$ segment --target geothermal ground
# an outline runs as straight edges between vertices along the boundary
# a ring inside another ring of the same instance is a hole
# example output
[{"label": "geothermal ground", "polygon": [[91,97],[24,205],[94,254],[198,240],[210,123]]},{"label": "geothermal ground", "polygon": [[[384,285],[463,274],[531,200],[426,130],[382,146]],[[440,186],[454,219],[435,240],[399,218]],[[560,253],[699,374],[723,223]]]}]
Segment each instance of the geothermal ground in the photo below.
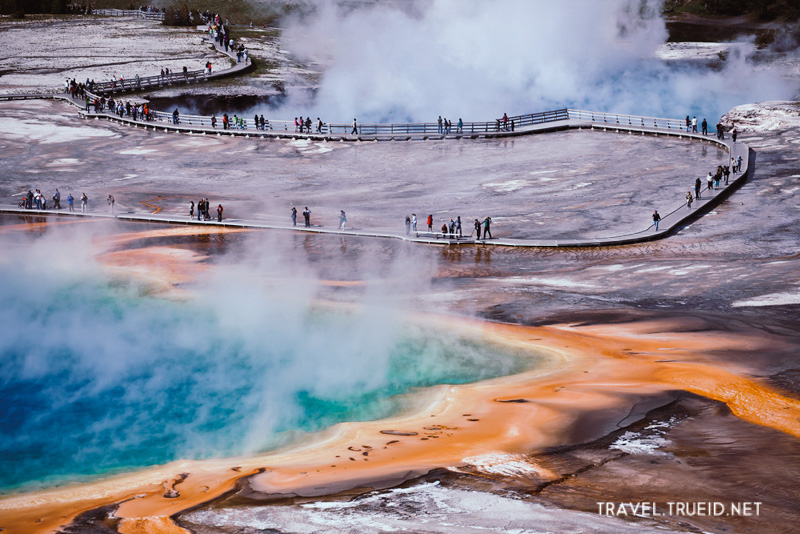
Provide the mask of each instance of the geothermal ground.
[{"label": "geothermal ground", "polygon": [[[550,355],[546,367],[486,381],[418,392],[423,401],[392,419],[342,425],[274,452],[167,464],[29,493],[12,491],[0,500],[0,526],[4,531],[129,532],[386,532],[406,529],[417,532],[795,532],[798,518],[800,459],[799,269],[798,262],[800,108],[793,102],[736,107],[725,117],[751,149],[751,173],[746,183],[714,211],[666,239],[643,245],[607,248],[530,250],[499,247],[431,246],[344,236],[323,236],[281,231],[240,231],[34,216],[2,216],[3,272],[25,255],[34,273],[81,271],[89,264],[128,292],[173,302],[192,302],[209,280],[230,279],[208,303],[229,292],[241,298],[221,305],[248,326],[246,284],[258,280],[250,299],[269,303],[261,285],[292,290],[315,305],[333,309],[390,308],[444,332],[465,331],[506,345]],[[724,154],[704,143],[587,131],[532,135],[511,140],[349,144],[206,137],[148,132],[102,121],[83,122],[67,103],[36,101],[0,103],[1,197],[9,208],[28,189],[88,196],[91,210],[107,211],[103,198],[112,193],[123,211],[188,214],[188,202],[205,196],[226,206],[226,216],[275,223],[288,221],[290,206],[310,206],[314,223],[333,227],[339,208],[348,211],[348,226],[401,232],[404,215],[433,213],[438,224],[460,214],[465,222],[491,214],[497,235],[532,238],[606,236],[647,227],[652,210],[676,208],[693,182],[724,161]],[[665,513],[669,503],[723,502],[725,514],[599,514],[597,503],[653,502]],[[11,67],[19,78],[0,79],[8,92],[41,85],[36,70],[53,68],[34,58]],[[153,45],[182,35],[135,22],[132,33],[147,36],[141,72],[158,67]],[[19,39],[33,39],[50,25],[6,26]],[[731,504],[759,502],[759,514],[730,514]],[[59,21],[62,41],[86,31]],[[102,22],[103,31],[122,32],[129,23]],[[80,78],[96,61],[68,65]],[[10,302],[6,325],[18,314]],[[117,65],[126,51],[105,60]]]}]

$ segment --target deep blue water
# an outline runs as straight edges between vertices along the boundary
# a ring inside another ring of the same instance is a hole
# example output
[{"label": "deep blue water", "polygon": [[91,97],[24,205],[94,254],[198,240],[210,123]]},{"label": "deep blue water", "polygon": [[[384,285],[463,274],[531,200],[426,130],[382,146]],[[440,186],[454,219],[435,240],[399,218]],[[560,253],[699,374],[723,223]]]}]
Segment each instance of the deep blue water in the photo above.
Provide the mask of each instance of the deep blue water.
[{"label": "deep blue water", "polygon": [[72,275],[52,276],[12,269],[0,270],[0,374],[0,491],[29,489],[186,458],[218,457],[265,450],[303,437],[301,433],[321,429],[339,422],[382,418],[403,408],[404,396],[395,396],[414,388],[443,383],[457,384],[516,372],[531,362],[509,351],[441,331],[411,327],[374,308],[352,313],[319,311],[300,299],[288,303],[269,293],[239,298],[235,290],[207,294],[180,303],[141,295],[134,288],[109,282],[98,276]]}]

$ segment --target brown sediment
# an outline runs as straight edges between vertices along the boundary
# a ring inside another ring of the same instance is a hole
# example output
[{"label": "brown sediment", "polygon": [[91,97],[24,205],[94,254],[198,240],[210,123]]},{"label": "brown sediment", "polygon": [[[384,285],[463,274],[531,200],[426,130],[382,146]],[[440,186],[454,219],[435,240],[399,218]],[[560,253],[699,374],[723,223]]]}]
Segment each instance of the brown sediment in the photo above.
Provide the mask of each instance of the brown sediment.
[{"label": "brown sediment", "polygon": [[[536,355],[548,354],[541,366],[516,375],[459,386],[440,386],[427,389],[427,404],[417,412],[379,421],[341,424],[317,435],[315,440],[290,449],[257,456],[223,460],[179,462],[94,483],[0,499],[0,517],[7,532],[47,532],[87,509],[141,495],[122,503],[116,513],[127,532],[180,532],[168,517],[214,499],[232,489],[237,481],[247,476],[250,494],[316,496],[358,487],[375,487],[388,480],[400,480],[439,467],[464,465],[464,459],[499,453],[529,453],[575,443],[571,430],[580,416],[630,406],[632,395],[655,395],[666,391],[685,390],[724,402],[742,419],[800,437],[800,401],[779,394],[747,376],[748,369],[720,360],[714,353],[735,349],[765,350],[775,343],[764,333],[675,332],[685,327],[668,321],[643,321],[636,323],[574,327],[563,325],[532,327],[488,323],[475,320],[441,317],[432,319],[448,330],[519,348],[526,348]],[[163,486],[182,473],[189,473],[177,488],[180,495],[165,499]],[[347,449],[369,451],[369,455],[356,457]],[[394,435],[389,447],[385,435]]]},{"label": "brown sediment", "polygon": [[21,231],[27,231],[44,229],[48,227],[79,224],[84,224],[94,222],[101,222],[105,219],[99,219],[79,217],[72,217],[60,219],[55,219],[52,217],[48,217],[44,214],[38,214],[34,213],[21,215],[21,217],[40,217],[44,220],[37,222],[30,222],[0,226],[0,233],[9,233]]},{"label": "brown sediment", "polygon": [[368,282],[360,280],[353,281],[337,280],[321,280],[318,282],[322,285],[332,287],[351,287],[366,286]]},{"label": "brown sediment", "polygon": [[159,213],[162,209],[163,208],[154,204],[150,203],[156,200],[163,200],[162,196],[157,198],[150,201],[141,201],[140,203],[152,209],[153,210],[150,214],[155,214]]},{"label": "brown sediment", "polygon": [[194,280],[202,273],[207,271],[207,266],[200,261],[207,257],[187,249],[172,247],[156,247],[117,251],[99,255],[98,259],[110,274],[126,278],[132,278],[146,284],[150,289],[151,293],[169,294],[173,297],[183,297],[183,293],[176,289],[178,285]]},{"label": "brown sediment", "polygon": [[202,235],[212,235],[251,232],[255,230],[248,228],[237,228],[218,226],[186,225],[188,226],[175,226],[143,231],[123,233],[96,237],[95,240],[98,244],[109,245],[121,245],[132,241],[168,237],[178,237]]}]

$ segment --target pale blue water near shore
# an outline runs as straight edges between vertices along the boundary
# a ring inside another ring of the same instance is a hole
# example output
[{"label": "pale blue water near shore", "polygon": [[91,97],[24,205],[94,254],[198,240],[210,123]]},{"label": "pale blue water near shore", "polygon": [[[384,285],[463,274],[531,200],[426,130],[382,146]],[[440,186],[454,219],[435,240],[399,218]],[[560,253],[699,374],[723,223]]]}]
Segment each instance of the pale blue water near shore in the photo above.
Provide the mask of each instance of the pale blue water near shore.
[{"label": "pale blue water near shore", "polygon": [[396,396],[414,388],[443,383],[456,384],[518,372],[532,363],[520,354],[441,331],[409,326],[373,307],[351,313],[323,311],[300,299],[292,305],[263,293],[247,299],[210,293],[180,302],[140,294],[136,287],[84,273],[52,274],[46,265],[31,269],[30,264],[19,267],[6,265],[0,271],[0,407],[0,492],[32,489],[187,458],[221,457],[265,450],[303,438],[303,432],[318,430],[339,422],[381,418],[403,409],[406,396]]}]

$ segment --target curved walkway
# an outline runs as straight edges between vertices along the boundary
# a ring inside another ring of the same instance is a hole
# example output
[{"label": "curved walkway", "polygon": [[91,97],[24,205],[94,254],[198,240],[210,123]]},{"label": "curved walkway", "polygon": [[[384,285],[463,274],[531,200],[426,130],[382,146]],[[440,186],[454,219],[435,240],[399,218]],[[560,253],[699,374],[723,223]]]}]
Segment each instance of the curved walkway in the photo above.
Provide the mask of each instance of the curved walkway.
[{"label": "curved walkway", "polygon": [[203,41],[214,45],[216,51],[228,57],[233,61],[233,65],[227,69],[209,73],[204,69],[177,73],[163,76],[159,75],[144,77],[137,79],[133,78],[119,82],[101,82],[94,84],[91,95],[99,96],[115,96],[119,93],[134,93],[150,89],[156,89],[181,84],[188,85],[245,73],[253,70],[255,66],[251,58],[244,62],[237,62],[236,54],[231,50],[227,51],[215,41],[206,36]]},{"label": "curved walkway", "polygon": [[[266,224],[240,219],[227,219],[220,223],[190,221],[182,218],[147,214],[120,214],[117,219],[183,224],[219,225],[224,226],[267,229],[280,229],[306,232],[371,237],[393,238],[422,243],[458,245],[472,244],[519,247],[585,247],[627,245],[651,241],[669,236],[713,209],[744,182],[749,172],[749,148],[745,143],[718,139],[677,129],[635,125],[619,121],[617,115],[595,112],[593,121],[584,111],[566,110],[568,118],[521,127],[512,131],[495,131],[467,136],[462,134],[426,136],[426,139],[455,139],[483,137],[490,138],[526,135],[571,129],[582,130],[586,129],[626,135],[666,136],[711,143],[723,148],[729,153],[729,160],[742,156],[741,172],[731,175],[730,183],[715,191],[706,190],[701,200],[695,200],[694,208],[688,209],[685,202],[676,202],[673,208],[663,213],[658,232],[654,231],[653,224],[645,228],[618,235],[589,239],[532,240],[508,238],[477,240],[470,238],[453,239],[446,236],[426,236],[424,231],[411,236],[362,230],[340,231],[324,227],[304,228]],[[147,129],[170,131],[192,135],[223,135],[220,131],[183,125],[153,125],[147,123],[105,114],[106,119]],[[260,138],[275,137],[290,139],[308,138],[326,141],[337,140],[327,136],[312,134],[297,134],[281,136],[274,134],[249,135],[244,131],[227,130],[226,134],[244,137]],[[96,213],[86,214],[49,210],[42,211],[0,208],[0,212],[32,215],[41,214],[68,216],[113,217]],[[49,95],[6,95],[0,99],[50,98],[66,101],[81,108],[80,103],[64,94]],[[370,140],[361,136],[353,140]],[[372,140],[380,140],[377,134]],[[643,218],[651,215],[643,213]]]},{"label": "curved walkway", "polygon": [[[461,131],[441,134],[436,123],[381,125],[361,125],[356,134],[346,135],[351,125],[328,124],[325,131],[317,133],[297,133],[288,131],[290,121],[270,121],[271,125],[283,125],[283,130],[232,129],[222,130],[204,124],[200,116],[200,124],[174,124],[158,121],[139,121],[105,112],[87,112],[83,100],[71,98],[68,94],[20,94],[16,95],[0,95],[0,100],[51,99],[63,100],[79,107],[83,118],[104,119],[147,129],[196,135],[226,135],[250,138],[307,139],[322,141],[392,141],[493,138],[526,135],[571,129],[588,129],[628,135],[668,136],[713,143],[728,151],[730,161],[742,156],[741,172],[732,175],[729,183],[716,191],[706,190],[701,200],[695,200],[695,207],[690,209],[682,202],[663,215],[657,232],[652,223],[646,228],[619,235],[589,239],[532,240],[508,238],[478,240],[470,237],[457,239],[435,233],[420,232],[410,236],[361,230],[342,231],[320,227],[310,228],[262,224],[255,221],[228,219],[222,222],[201,222],[151,214],[119,214],[116,219],[181,224],[213,225],[243,228],[276,229],[315,233],[390,238],[422,243],[457,245],[472,244],[520,247],[585,247],[627,245],[659,239],[671,235],[716,207],[745,181],[749,171],[749,148],[744,143],[718,139],[684,131],[682,120],[643,117],[567,109],[510,117],[504,128],[498,120],[479,123],[466,123]],[[30,215],[50,215],[88,217],[115,217],[96,213],[85,214],[53,210],[36,211],[13,208],[0,208],[0,212]],[[242,73],[254,68],[251,62],[237,63],[231,68],[206,77],[217,78]],[[215,49],[235,60],[235,53],[226,52],[214,41]],[[158,111],[159,116],[172,118],[169,114]],[[339,127],[343,133],[339,135],[332,133]]]},{"label": "curved walkway", "polygon": [[[97,218],[114,218],[123,220],[205,226],[216,226],[240,228],[286,230],[298,232],[349,236],[390,238],[419,243],[443,245],[478,245],[524,247],[589,247],[627,245],[656,240],[669,236],[702,216],[718,205],[746,180],[749,170],[748,146],[743,143],[713,139],[697,134],[652,128],[567,119],[558,129],[591,129],[626,135],[664,135],[710,142],[726,148],[732,157],[742,156],[742,172],[732,175],[728,185],[721,184],[718,191],[705,191],[701,200],[697,201],[692,209],[688,209],[684,201],[664,214],[658,232],[654,231],[652,224],[647,228],[620,235],[590,239],[532,240],[528,239],[500,238],[477,240],[471,237],[456,239],[439,234],[427,235],[427,231],[407,235],[357,229],[341,231],[333,227],[328,228],[317,226],[309,228],[284,225],[272,225],[244,219],[226,219],[221,222],[213,221],[198,221],[184,217],[155,214],[122,213],[115,216],[110,214],[69,212],[62,210],[31,210],[15,208],[0,208],[0,212],[4,213],[25,215],[34,217],[48,215]],[[525,132],[529,134],[552,130],[552,124],[540,129],[531,128]],[[520,135],[524,132],[517,131],[510,135]],[[649,213],[643,213],[644,217],[649,217]]]}]

